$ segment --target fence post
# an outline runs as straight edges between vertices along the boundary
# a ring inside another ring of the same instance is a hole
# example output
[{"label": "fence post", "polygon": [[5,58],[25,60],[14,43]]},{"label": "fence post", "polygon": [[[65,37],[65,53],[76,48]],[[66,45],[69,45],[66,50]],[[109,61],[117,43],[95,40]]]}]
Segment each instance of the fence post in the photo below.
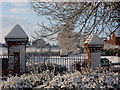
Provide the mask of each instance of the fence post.
[{"label": "fence post", "polygon": [[34,68],[34,55],[32,55],[32,67],[33,71],[35,71]]},{"label": "fence post", "polygon": [[60,62],[57,54],[58,62],[59,66],[60,64]]},{"label": "fence post", "polygon": [[69,61],[69,66],[70,64],[69,68],[69,72],[71,68],[73,71],[72,66],[73,61],[71,64],[71,60],[70,55],[68,59]]},{"label": "fence post", "polygon": [[65,64],[63,64],[66,68],[67,64],[66,66],[66,60],[67,60],[65,55],[63,62]]},{"label": "fence post", "polygon": [[40,55],[38,58],[39,63],[38,67],[39,66],[40,69]]},{"label": "fence post", "polygon": [[56,58],[56,64],[58,64],[57,61],[57,56],[55,54]]},{"label": "fence post", "polygon": [[30,59],[29,55],[27,59],[28,64],[27,66],[28,72],[29,70],[29,62],[30,64],[29,57]]},{"label": "fence post", "polygon": [[[68,56],[64,58],[67,59],[64,61],[66,62],[66,60],[67,60],[67,67],[69,70],[69,65],[70,67],[69,62],[70,59],[68,58],[70,56]],[[65,65],[66,67],[66,63],[65,62]]]}]

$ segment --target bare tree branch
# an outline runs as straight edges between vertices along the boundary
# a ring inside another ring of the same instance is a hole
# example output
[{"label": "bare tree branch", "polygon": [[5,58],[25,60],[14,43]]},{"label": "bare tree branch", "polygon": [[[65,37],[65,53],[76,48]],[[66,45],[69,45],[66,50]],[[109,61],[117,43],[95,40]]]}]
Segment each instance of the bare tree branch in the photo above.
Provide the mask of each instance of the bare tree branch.
[{"label": "bare tree branch", "polygon": [[49,22],[49,25],[45,25],[44,23],[46,22],[40,24],[39,22],[38,25],[42,28],[39,33],[38,35],[38,32],[36,32],[37,36],[41,36],[47,38],[56,38],[57,40],[57,34],[59,34],[61,32],[68,31],[68,30],[73,32],[77,31],[75,32],[77,33],[69,37],[72,38],[80,38],[78,37],[88,38],[88,36],[92,34],[96,34],[101,35],[99,34],[104,33],[107,35],[105,36],[110,36],[118,27],[119,29],[119,25],[114,18],[118,18],[120,14],[120,10],[117,2],[37,2],[33,1],[35,2],[31,2],[31,5],[36,13],[40,16],[46,16]]}]

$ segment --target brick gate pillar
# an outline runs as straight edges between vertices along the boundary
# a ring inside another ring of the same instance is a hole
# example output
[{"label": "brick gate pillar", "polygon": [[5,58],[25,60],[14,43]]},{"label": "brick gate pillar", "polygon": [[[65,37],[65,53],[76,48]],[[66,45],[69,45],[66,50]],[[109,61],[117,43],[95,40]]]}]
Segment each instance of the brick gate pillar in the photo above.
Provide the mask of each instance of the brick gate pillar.
[{"label": "brick gate pillar", "polygon": [[26,44],[28,41],[28,37],[24,31],[23,30],[21,26],[20,25],[16,25],[8,34],[5,38],[5,40],[8,45],[8,70],[10,74],[14,75],[18,74],[19,75],[23,74],[25,71],[25,60],[26,62],[25,57],[26,48]]}]

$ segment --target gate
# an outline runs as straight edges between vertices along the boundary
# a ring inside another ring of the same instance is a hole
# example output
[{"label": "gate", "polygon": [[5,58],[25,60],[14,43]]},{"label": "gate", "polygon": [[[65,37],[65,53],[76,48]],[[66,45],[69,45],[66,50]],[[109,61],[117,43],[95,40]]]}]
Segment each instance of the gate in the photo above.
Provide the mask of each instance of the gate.
[{"label": "gate", "polygon": [[81,66],[86,66],[87,62],[87,54],[72,55],[66,56],[67,57],[62,57],[57,55],[51,56],[47,55],[49,56],[38,54],[39,53],[35,54],[32,53],[33,54],[29,53],[28,52],[28,57],[26,62],[26,66],[27,66],[29,70],[29,66],[31,66],[35,68],[36,66],[37,65],[38,65],[37,69],[38,67],[39,69],[39,65],[42,63],[44,64],[46,62],[52,64],[54,64],[66,67],[68,71],[75,71],[78,67],[78,69],[81,68],[83,67]]}]

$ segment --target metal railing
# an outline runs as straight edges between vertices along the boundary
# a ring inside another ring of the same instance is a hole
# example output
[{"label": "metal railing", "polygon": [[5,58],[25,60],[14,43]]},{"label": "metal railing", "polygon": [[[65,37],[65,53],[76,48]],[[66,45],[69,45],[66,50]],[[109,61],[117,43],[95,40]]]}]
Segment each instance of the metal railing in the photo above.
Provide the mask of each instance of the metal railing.
[{"label": "metal railing", "polygon": [[81,67],[83,63],[84,64],[86,65],[87,63],[87,55],[85,54],[71,55],[70,55],[63,57],[56,55],[53,56],[49,55],[48,56],[46,55],[32,54],[28,54],[28,59],[27,57],[26,64],[27,66],[37,64],[43,63],[48,62],[46,63],[51,63],[59,65],[64,66],[68,69],[68,71],[77,69],[76,68],[76,64],[79,64]]}]

